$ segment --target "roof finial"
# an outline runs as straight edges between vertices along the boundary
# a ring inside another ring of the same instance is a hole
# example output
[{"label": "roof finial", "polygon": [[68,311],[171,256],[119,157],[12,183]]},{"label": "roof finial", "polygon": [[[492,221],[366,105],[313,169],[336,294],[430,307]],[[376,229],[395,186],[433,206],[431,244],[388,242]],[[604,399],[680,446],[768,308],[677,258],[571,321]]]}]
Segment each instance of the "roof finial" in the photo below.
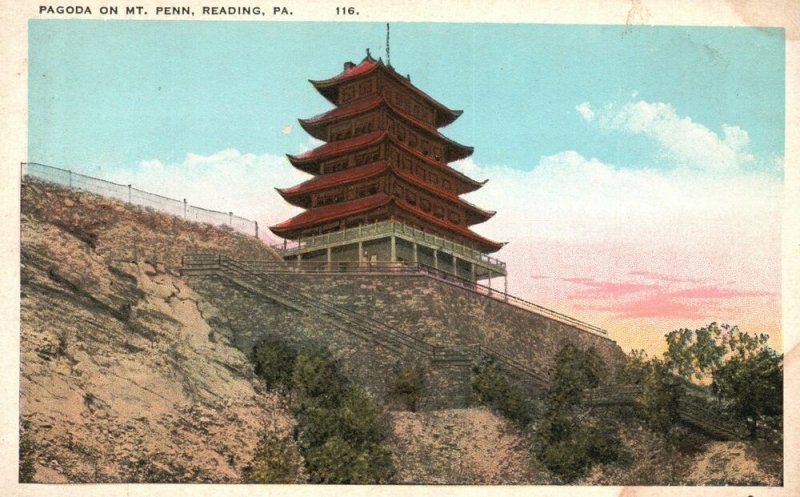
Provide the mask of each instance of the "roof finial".
[{"label": "roof finial", "polygon": [[386,46],[387,64],[390,68],[391,66],[390,51],[390,25],[388,22],[386,25]]},{"label": "roof finial", "polygon": [[370,58],[371,58],[370,49],[368,48],[366,48],[367,57]]}]

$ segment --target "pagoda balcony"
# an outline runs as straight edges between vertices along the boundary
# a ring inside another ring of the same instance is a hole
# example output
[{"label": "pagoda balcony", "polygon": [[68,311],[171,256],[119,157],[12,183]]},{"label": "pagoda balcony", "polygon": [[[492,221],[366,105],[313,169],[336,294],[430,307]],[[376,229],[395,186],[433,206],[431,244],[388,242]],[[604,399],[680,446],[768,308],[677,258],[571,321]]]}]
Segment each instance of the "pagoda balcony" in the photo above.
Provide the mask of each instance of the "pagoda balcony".
[{"label": "pagoda balcony", "polygon": [[453,274],[464,279],[475,281],[507,276],[506,263],[464,245],[409,226],[397,221],[381,221],[372,224],[368,224],[306,238],[296,241],[285,241],[284,244],[274,246],[281,254],[285,260],[298,260],[334,263],[397,262],[406,262],[429,266],[435,269]]}]

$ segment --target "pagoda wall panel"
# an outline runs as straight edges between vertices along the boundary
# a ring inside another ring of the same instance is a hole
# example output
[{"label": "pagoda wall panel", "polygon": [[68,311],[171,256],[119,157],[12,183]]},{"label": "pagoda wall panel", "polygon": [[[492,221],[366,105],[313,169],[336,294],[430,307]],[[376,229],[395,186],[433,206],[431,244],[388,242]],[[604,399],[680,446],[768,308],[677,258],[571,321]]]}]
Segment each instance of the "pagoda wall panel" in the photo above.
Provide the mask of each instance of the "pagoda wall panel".
[{"label": "pagoda wall panel", "polygon": [[337,101],[337,105],[342,105],[355,100],[366,97],[377,92],[377,78],[374,74],[343,85],[339,88],[339,95]]},{"label": "pagoda wall panel", "polygon": [[374,110],[356,116],[332,123],[327,128],[327,132],[328,142],[332,142],[346,139],[364,134],[381,129],[385,129],[385,117],[383,112],[379,109]]},{"label": "pagoda wall panel", "polygon": [[425,181],[454,194],[458,194],[456,187],[455,181],[441,168],[428,163],[412,155],[402,148],[390,143],[387,147],[386,155],[388,162],[402,170],[414,175]]},{"label": "pagoda wall panel", "polygon": [[435,127],[436,109],[431,105],[426,103],[410,91],[388,77],[384,75],[380,78],[381,92],[386,100],[409,115],[428,125]]}]

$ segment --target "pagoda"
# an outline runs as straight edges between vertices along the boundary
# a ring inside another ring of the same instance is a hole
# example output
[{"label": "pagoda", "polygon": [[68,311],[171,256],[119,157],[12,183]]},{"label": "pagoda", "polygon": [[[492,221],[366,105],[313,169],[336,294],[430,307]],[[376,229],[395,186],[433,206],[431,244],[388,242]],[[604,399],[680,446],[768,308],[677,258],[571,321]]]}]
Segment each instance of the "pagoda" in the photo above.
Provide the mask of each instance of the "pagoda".
[{"label": "pagoda", "polygon": [[362,264],[381,262],[408,262],[427,266],[472,281],[506,275],[505,264],[487,255],[500,249],[504,245],[475,233],[470,226],[486,221],[495,214],[463,200],[460,196],[478,189],[485,183],[470,178],[447,164],[471,156],[473,148],[458,143],[440,134],[439,129],[453,122],[463,111],[449,109],[410,83],[410,78],[397,73],[393,67],[368,55],[360,63],[346,62],[342,73],[330,79],[309,81],[335,108],[314,118],[298,120],[304,131],[326,143],[310,151],[287,157],[294,167],[314,177],[300,184],[277,190],[286,201],[305,210],[298,215],[269,229],[278,236],[294,242],[292,248],[284,244],[284,258],[290,260]]}]

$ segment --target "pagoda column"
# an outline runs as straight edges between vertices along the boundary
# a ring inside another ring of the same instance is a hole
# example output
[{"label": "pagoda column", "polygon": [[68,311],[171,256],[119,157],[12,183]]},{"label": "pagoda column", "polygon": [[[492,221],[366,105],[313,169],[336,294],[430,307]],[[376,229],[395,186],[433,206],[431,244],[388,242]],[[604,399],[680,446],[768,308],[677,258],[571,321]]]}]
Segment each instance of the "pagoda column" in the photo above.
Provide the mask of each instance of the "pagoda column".
[{"label": "pagoda column", "polygon": [[434,249],[433,251],[434,259],[434,268],[438,270],[439,269],[438,260],[438,250]]},{"label": "pagoda column", "polygon": [[327,267],[329,271],[332,269],[332,251],[331,247],[327,247],[326,251]]},{"label": "pagoda column", "polygon": [[470,274],[472,282],[477,282],[476,272],[474,263],[470,262]]},{"label": "pagoda column", "polygon": [[[362,241],[358,241],[358,262],[360,266],[364,261],[363,260],[363,245]],[[361,228],[359,225],[359,236],[360,234]]]},{"label": "pagoda column", "polygon": [[416,242],[413,242],[413,262],[416,264],[418,264],[418,246]]},{"label": "pagoda column", "polygon": [[390,261],[392,262],[396,262],[397,260],[396,249],[396,238],[394,234],[392,234],[390,238]]}]

